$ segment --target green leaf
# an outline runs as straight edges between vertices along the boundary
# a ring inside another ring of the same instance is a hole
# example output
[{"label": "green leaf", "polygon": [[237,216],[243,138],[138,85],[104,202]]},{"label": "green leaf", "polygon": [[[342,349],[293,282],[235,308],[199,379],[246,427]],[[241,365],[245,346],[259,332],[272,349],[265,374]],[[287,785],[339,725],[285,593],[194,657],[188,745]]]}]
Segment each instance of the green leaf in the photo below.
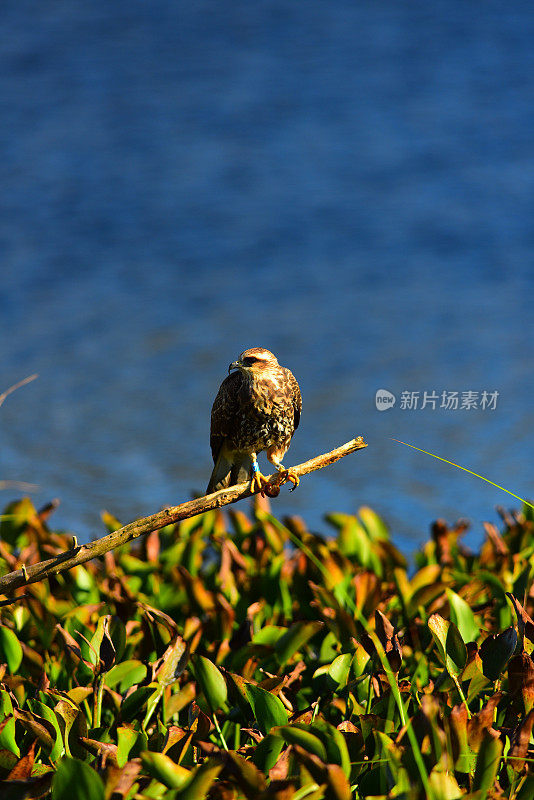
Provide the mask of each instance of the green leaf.
[{"label": "green leaf", "polygon": [[254,634],[252,641],[253,644],[259,644],[263,645],[274,646],[279,639],[287,633],[288,629],[284,627],[271,625],[266,625]]},{"label": "green leaf", "polygon": [[189,783],[182,789],[177,791],[174,796],[174,800],[204,800],[214,781],[222,768],[222,764],[218,763],[213,760],[208,760],[195,770]]},{"label": "green leaf", "polygon": [[130,727],[126,726],[121,726],[117,728],[117,739],[118,743],[117,752],[117,760],[118,766],[122,769],[128,761],[130,752],[138,740],[139,732]]},{"label": "green leaf", "polygon": [[219,669],[213,663],[203,656],[197,656],[194,662],[195,676],[206,699],[213,712],[225,706],[227,698],[227,687],[225,679]]},{"label": "green leaf", "polygon": [[105,682],[108,687],[112,688],[118,685],[121,693],[135,685],[141,683],[145,678],[147,674],[147,666],[138,660],[132,659],[115,665],[106,675]]},{"label": "green leaf", "polygon": [[[382,764],[374,767],[371,763],[371,768],[363,773],[363,774],[358,780],[358,788],[359,792],[358,797],[366,797],[371,796],[385,800],[386,796],[393,787],[394,783],[388,764]],[[434,800],[434,798],[428,798],[428,800]]]},{"label": "green leaf", "polygon": [[65,699],[61,699],[56,705],[54,709],[57,715],[59,727],[62,733],[65,752],[68,757],[73,756],[80,759],[86,752],[82,747],[79,741],[80,736],[87,737],[87,726],[85,717],[75,702]]},{"label": "green leaf", "polygon": [[452,774],[439,767],[433,770],[429,777],[429,782],[432,800],[458,800],[462,797],[463,793],[460,789],[456,780]]},{"label": "green leaf", "polygon": [[86,568],[82,565],[80,565],[72,572],[72,578],[75,584],[76,588],[85,593],[90,592],[95,589],[95,583],[94,578]]},{"label": "green leaf", "polygon": [[466,663],[467,659],[467,650],[465,644],[459,631],[455,624],[446,620],[438,614],[432,614],[428,621],[428,626],[437,645],[440,655],[445,666],[451,677],[458,678]]},{"label": "green leaf", "polygon": [[253,763],[265,774],[274,766],[277,761],[285,741],[279,736],[271,734],[267,734],[254,749],[252,756]]},{"label": "green leaf", "polygon": [[339,550],[343,555],[350,557],[356,556],[360,553],[362,537],[368,538],[366,532],[360,522],[354,517],[349,517],[341,526],[337,539]]},{"label": "green leaf", "polygon": [[[338,651],[337,649],[338,645],[338,640],[336,635],[333,631],[329,631],[322,639],[319,652],[318,661],[324,664],[328,669],[328,663],[333,661],[337,657]],[[318,671],[317,669],[315,675]]]},{"label": "green leaf", "polygon": [[479,627],[476,623],[473,612],[467,602],[449,588],[446,591],[450,606],[451,615],[451,619],[457,626],[464,641],[467,642],[476,641],[479,636]]},{"label": "green leaf", "polygon": [[295,744],[301,747],[326,762],[327,758],[326,749],[321,740],[310,728],[310,727],[300,723],[293,723],[295,724],[286,725],[273,729],[276,736],[280,736],[288,744]]},{"label": "green leaf", "polygon": [[116,652],[116,663],[119,663],[123,655],[125,650],[127,637],[125,625],[119,617],[113,616],[110,623],[110,629],[109,631],[112,642]]},{"label": "green leaf", "polygon": [[100,661],[103,672],[107,672],[114,666],[116,657],[115,649],[109,633],[109,626],[112,615],[107,615],[99,618],[96,631],[90,641],[91,647],[89,653],[89,659],[91,663],[100,668]]},{"label": "green leaf", "polygon": [[483,740],[478,753],[473,784],[473,791],[480,790],[483,796],[487,792],[493,787],[497,773],[503,749],[503,745],[501,741],[495,738],[485,731]]},{"label": "green leaf", "polygon": [[10,545],[14,546],[21,543],[17,541],[21,533],[27,528],[28,524],[36,519],[37,512],[30,498],[27,497],[20,500],[12,502],[6,506],[4,513],[0,522],[0,539]]},{"label": "green leaf", "polygon": [[13,707],[10,695],[6,690],[0,690],[0,749],[5,749],[19,757],[20,757],[20,750],[16,742],[15,735],[15,719],[13,715]]},{"label": "green leaf", "polygon": [[363,506],[358,509],[358,514],[369,536],[373,541],[388,540],[389,538],[389,532],[385,523],[377,513],[372,508],[365,506]]},{"label": "green leaf", "polygon": [[249,683],[245,688],[247,698],[252,708],[256,720],[262,732],[266,735],[274,726],[279,726],[286,725],[288,721],[288,715],[284,706],[278,697],[263,689]]},{"label": "green leaf", "polygon": [[23,656],[23,651],[16,634],[9,628],[0,624],[0,662],[7,663],[10,674],[15,674],[21,664]]},{"label": "green leaf", "polygon": [[480,648],[480,656],[482,660],[483,672],[486,677],[493,681],[498,679],[514,652],[517,644],[518,638],[515,628],[511,627],[497,635],[491,635],[485,639]]},{"label": "green leaf", "polygon": [[20,759],[12,752],[6,749],[0,747],[0,769],[2,773],[6,774],[12,770]]},{"label": "green leaf", "polygon": [[162,698],[165,690],[165,687],[160,683],[154,690],[152,694],[147,701],[147,709],[142,725],[143,730],[146,730],[148,724],[151,718]]},{"label": "green leaf", "polygon": [[340,544],[343,543],[344,547],[349,549],[351,557],[357,560],[364,567],[368,568],[372,566],[372,542],[366,529],[355,520],[354,518],[350,524],[350,539],[347,530],[343,534]]},{"label": "green leaf", "polygon": [[320,737],[326,749],[327,757],[327,762],[331,764],[336,764],[342,767],[343,771],[347,777],[350,775],[351,769],[350,757],[344,735],[334,726],[321,718],[317,718],[312,725],[311,729],[313,733]]},{"label": "green leaf", "polygon": [[282,637],[277,640],[275,645],[275,649],[279,663],[283,665],[310,639],[323,627],[323,623],[317,620],[308,622],[299,621],[293,624]]},{"label": "green leaf", "polygon": [[63,739],[57,717],[54,711],[45,704],[35,699],[28,699],[28,705],[32,712],[47,721],[54,728],[56,737],[54,745],[48,757],[53,763],[62,753],[64,748],[63,745]]},{"label": "green leaf", "polygon": [[162,783],[170,789],[178,789],[184,787],[191,778],[191,771],[174,763],[171,758],[161,753],[145,751],[140,754],[141,762],[149,774],[154,778]]},{"label": "green leaf", "polygon": [[335,658],[328,668],[327,673],[329,688],[333,691],[346,685],[353,657],[353,654],[341,654]]},{"label": "green leaf", "polygon": [[153,694],[156,687],[153,685],[139,687],[125,698],[121,706],[121,714],[122,720],[127,722],[133,720],[136,716],[140,714],[146,705],[149,699]]},{"label": "green leaf", "polygon": [[88,764],[79,760],[70,758],[65,758],[60,761],[52,782],[52,800],[105,800],[104,786],[100,777]]}]

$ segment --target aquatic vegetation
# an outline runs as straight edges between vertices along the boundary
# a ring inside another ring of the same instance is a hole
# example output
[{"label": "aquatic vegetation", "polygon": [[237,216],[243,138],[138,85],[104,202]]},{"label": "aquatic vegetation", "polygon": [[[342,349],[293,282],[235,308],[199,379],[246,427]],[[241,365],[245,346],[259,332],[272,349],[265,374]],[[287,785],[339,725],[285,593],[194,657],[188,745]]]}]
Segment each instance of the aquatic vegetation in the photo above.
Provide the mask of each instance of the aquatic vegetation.
[{"label": "aquatic vegetation", "polygon": [[[7,799],[51,797],[55,800],[116,800],[128,798],[178,800],[345,800],[368,797],[445,800],[534,797],[532,730],[534,723],[534,588],[534,516],[527,505],[520,514],[501,511],[502,529],[488,523],[480,553],[470,553],[463,545],[464,522],[450,527],[438,520],[412,568],[392,543],[385,524],[370,508],[360,508],[357,515],[328,514],[324,536],[310,531],[299,517],[277,520],[265,499],[256,498],[249,514],[239,510],[213,511],[158,530],[132,546],[126,545],[92,562],[23,588],[0,604],[0,796]],[[8,505],[0,523],[0,575],[69,550],[73,536],[51,529],[52,504],[39,511],[26,499]],[[110,531],[121,524],[107,513],[103,520]]]}]

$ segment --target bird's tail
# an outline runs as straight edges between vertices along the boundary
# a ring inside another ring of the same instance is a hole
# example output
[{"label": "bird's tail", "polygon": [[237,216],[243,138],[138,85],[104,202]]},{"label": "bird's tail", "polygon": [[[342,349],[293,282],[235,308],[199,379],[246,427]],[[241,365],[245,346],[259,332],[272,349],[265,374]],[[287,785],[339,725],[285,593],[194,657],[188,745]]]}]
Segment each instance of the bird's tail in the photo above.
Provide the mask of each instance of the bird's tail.
[{"label": "bird's tail", "polygon": [[214,466],[213,471],[206,492],[208,494],[241,482],[244,482],[250,479],[252,470],[252,460],[248,454],[229,454],[221,451]]}]

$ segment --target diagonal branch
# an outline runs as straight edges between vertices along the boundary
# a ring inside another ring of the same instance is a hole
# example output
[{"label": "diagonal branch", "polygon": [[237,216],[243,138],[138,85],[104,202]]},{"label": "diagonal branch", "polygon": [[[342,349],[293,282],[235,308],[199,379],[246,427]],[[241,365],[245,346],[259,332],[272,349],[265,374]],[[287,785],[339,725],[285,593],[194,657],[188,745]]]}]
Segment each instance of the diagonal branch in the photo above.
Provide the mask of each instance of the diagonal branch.
[{"label": "diagonal branch", "polygon": [[38,377],[37,373],[29,376],[23,379],[6,390],[0,394],[0,407],[4,402],[8,396],[19,388],[25,385],[34,380]]},{"label": "diagonal branch", "polygon": [[[42,580],[70,569],[102,555],[128,542],[168,525],[226,505],[248,497],[257,492],[251,492],[250,482],[244,482],[163,510],[150,516],[136,520],[113,532],[88,544],[76,546],[63,554],[0,577],[0,594],[7,594],[24,585]],[[330,465],[347,455],[368,446],[361,436],[331,451],[291,468],[291,473],[299,477]],[[280,481],[277,473],[268,478],[276,485]]]}]

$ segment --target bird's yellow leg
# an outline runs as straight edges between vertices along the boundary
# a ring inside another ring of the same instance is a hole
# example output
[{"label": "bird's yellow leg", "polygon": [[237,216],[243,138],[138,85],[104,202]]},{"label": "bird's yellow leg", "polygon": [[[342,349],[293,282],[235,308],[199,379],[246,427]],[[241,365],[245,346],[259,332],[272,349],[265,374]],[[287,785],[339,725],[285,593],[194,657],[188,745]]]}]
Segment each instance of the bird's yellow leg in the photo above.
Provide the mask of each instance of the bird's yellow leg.
[{"label": "bird's yellow leg", "polygon": [[269,482],[265,476],[260,472],[258,462],[255,454],[252,454],[252,469],[251,490],[254,494],[258,489],[264,497],[264,491],[265,487]]},{"label": "bird's yellow leg", "polygon": [[272,462],[278,471],[277,481],[280,485],[281,482],[290,481],[293,485],[290,491],[294,491],[295,488],[299,485],[300,481],[299,477],[295,473],[287,469],[279,462],[274,461]]}]

